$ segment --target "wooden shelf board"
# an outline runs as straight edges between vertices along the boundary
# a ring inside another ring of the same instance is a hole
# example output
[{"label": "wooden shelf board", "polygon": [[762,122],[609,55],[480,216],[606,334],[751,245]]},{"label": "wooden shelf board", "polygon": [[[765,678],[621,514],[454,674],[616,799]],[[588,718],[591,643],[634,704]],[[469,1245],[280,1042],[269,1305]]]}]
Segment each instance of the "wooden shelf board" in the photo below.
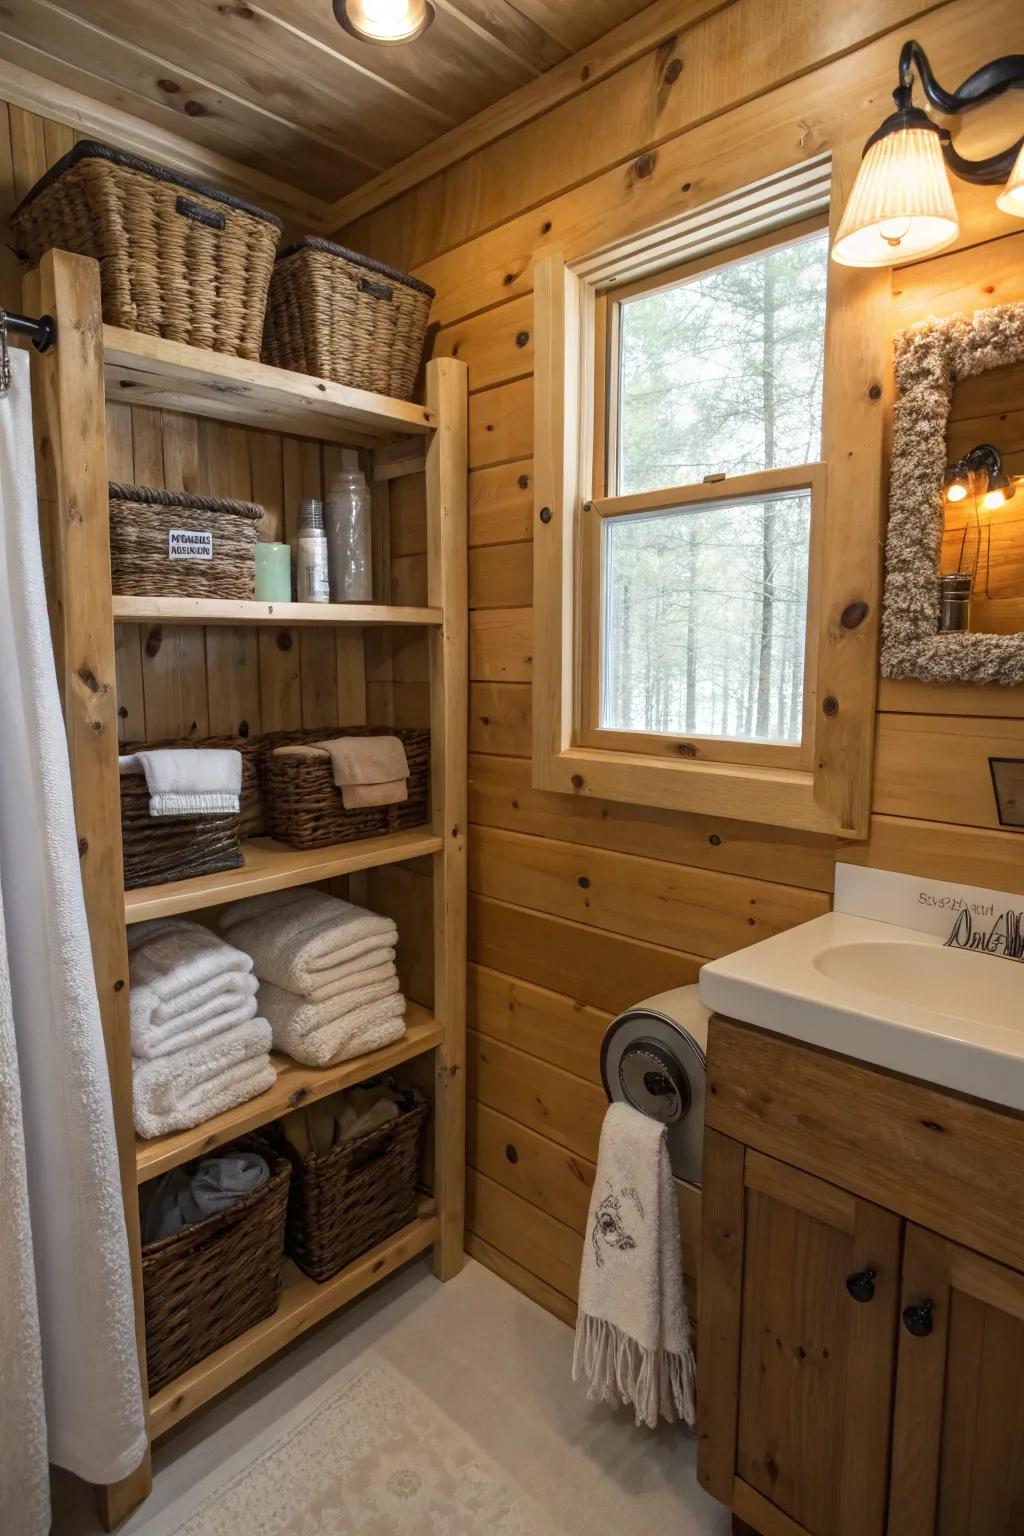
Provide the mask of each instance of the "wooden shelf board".
[{"label": "wooden shelf board", "polygon": [[107,398],[118,401],[228,420],[233,423],[335,442],[369,446],[398,434],[426,434],[436,427],[436,416],[426,407],[258,363],[111,326],[104,326],[104,355]]},{"label": "wooden shelf board", "polygon": [[407,1031],[402,1040],[329,1068],[305,1067],[276,1052],[272,1058],[278,1074],[275,1086],[250,1101],[229,1110],[192,1129],[148,1140],[136,1137],[136,1159],[138,1179],[141,1184],[195,1158],[201,1157],[239,1136],[270,1123],[290,1111],[396,1067],[436,1047],[444,1037],[442,1028],[427,1011],[410,1002],[407,1006]]},{"label": "wooden shelf board", "polygon": [[277,1311],[205,1359],[150,1398],[150,1434],[154,1440],[309,1329],[434,1244],[439,1226],[431,1201],[422,1202],[417,1219],[369,1251],[327,1282],[319,1284],[288,1265]]},{"label": "wooden shelf board", "polygon": [[362,626],[386,626],[441,625],[443,616],[441,608],[363,604],[337,604],[268,602],[184,597],[141,597],[116,595],[112,598],[114,622],[191,625],[282,625],[290,628],[339,625]]},{"label": "wooden shelf board", "polygon": [[445,841],[425,827],[310,851],[296,850],[267,838],[242,843],[245,867],[185,880],[129,890],[124,893],[125,920],[128,924],[195,911],[271,891],[290,888],[396,862],[410,860],[441,851]]}]

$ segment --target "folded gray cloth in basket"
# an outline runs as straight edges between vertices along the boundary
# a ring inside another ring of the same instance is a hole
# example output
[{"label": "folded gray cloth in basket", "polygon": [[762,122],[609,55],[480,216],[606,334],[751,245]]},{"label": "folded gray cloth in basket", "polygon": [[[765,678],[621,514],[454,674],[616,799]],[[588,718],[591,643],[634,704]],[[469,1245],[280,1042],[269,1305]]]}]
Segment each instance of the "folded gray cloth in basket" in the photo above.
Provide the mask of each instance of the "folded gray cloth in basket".
[{"label": "folded gray cloth in basket", "polygon": [[144,1199],[142,1215],[142,1241],[148,1244],[165,1238],[220,1211],[230,1208],[245,1196],[260,1188],[270,1178],[270,1170],[265,1158],[254,1152],[230,1152],[220,1156],[204,1159],[192,1175],[179,1168],[173,1170],[155,1183],[150,1194]]},{"label": "folded gray cloth in basket", "polygon": [[180,748],[139,752],[119,757],[120,774],[144,773],[150,796],[149,810],[152,817],[196,815],[221,815],[239,812],[242,777],[242,757],[240,752],[229,749],[201,748]]}]

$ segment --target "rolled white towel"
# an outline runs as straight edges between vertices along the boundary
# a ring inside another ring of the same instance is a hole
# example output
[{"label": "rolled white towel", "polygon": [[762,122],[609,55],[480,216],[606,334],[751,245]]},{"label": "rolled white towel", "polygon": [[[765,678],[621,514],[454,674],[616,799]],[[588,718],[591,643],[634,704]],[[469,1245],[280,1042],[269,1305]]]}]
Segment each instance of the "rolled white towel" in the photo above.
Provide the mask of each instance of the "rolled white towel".
[{"label": "rolled white towel", "polygon": [[246,1101],[273,1086],[277,1076],[269,1057],[273,1032],[264,1018],[252,1018],[195,1046],[151,1060],[133,1058],[133,1101],[136,1130],[141,1137],[148,1138],[199,1125],[226,1109]]},{"label": "rolled white towel", "polygon": [[169,1015],[150,987],[133,982],[130,995],[131,1045],[133,1055],[149,1059],[161,1057],[197,1044],[256,1016],[258,982],[255,976],[236,974],[221,978],[212,978],[187,994],[192,1006]]},{"label": "rolled white towel", "polygon": [[278,893],[271,893],[229,905],[220,916],[220,931],[254,958],[255,972],[261,979],[295,993],[326,995],[322,990],[368,966],[364,957],[397,944],[397,929],[393,920],[324,893],[302,888]]},{"label": "rolled white towel", "polygon": [[[301,1064],[321,1067],[335,1064],[380,1048],[401,1038],[405,1032],[405,997],[396,989],[329,1017],[319,1011],[331,1004],[311,1004],[296,995],[271,986],[262,986],[261,1001],[271,1025],[275,1047]],[[379,988],[366,989],[376,993]]]},{"label": "rolled white towel", "polygon": [[119,762],[121,775],[143,772],[150,795],[149,810],[152,817],[238,813],[242,779],[242,753],[232,749],[184,748],[179,749],[160,749],[121,756]]}]

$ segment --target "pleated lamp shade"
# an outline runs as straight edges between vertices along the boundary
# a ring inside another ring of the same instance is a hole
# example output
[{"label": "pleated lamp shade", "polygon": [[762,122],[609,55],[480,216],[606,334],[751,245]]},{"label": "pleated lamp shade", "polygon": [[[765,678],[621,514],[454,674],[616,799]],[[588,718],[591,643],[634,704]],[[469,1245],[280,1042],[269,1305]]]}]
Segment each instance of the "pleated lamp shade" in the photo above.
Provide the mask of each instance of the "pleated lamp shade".
[{"label": "pleated lamp shade", "polygon": [[945,247],[958,236],[957,214],[938,134],[929,127],[900,127],[878,139],[865,153],[831,252],[837,263],[858,267],[879,267],[926,256]]},{"label": "pleated lamp shade", "polygon": [[997,205],[1000,210],[1010,215],[1024,217],[1024,146],[1022,146],[1006,186],[997,199]]}]

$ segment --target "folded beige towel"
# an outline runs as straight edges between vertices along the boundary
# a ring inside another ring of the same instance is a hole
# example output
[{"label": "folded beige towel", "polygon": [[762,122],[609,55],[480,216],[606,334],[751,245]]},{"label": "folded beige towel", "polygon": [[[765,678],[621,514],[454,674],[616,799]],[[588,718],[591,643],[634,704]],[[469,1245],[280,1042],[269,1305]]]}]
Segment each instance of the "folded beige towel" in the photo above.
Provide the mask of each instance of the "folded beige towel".
[{"label": "folded beige towel", "polygon": [[261,986],[261,1001],[271,1025],[275,1047],[302,1064],[321,1067],[335,1064],[383,1047],[401,1038],[405,1032],[405,998],[399,990],[387,991],[387,983],[352,995],[361,1001],[345,1013],[329,1018],[315,1012],[329,1005],[310,1004],[300,997],[271,986]]},{"label": "folded beige towel", "polygon": [[405,749],[401,739],[395,736],[355,736],[333,738],[309,745],[286,746],[276,749],[276,754],[312,757],[327,755],[331,761],[334,783],[342,792],[344,809],[366,808],[402,803],[407,800],[409,768]]},{"label": "folded beige towel", "polygon": [[393,920],[311,888],[305,887],[269,893],[229,905],[221,914],[220,927],[230,941],[251,956],[260,979],[318,1001],[350,989],[348,983],[360,973],[393,959],[398,932]]}]

